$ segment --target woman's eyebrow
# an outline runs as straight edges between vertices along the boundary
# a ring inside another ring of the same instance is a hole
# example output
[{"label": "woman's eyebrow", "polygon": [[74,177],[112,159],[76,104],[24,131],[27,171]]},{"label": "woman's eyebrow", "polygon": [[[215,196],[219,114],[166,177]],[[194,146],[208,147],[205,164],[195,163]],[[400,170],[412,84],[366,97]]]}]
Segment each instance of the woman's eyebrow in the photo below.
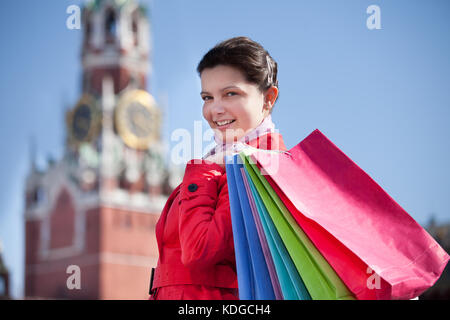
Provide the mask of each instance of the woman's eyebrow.
[{"label": "woman's eyebrow", "polygon": [[[228,90],[226,89],[230,89],[232,88],[241,90],[238,86],[230,85],[232,86],[228,86],[221,89],[221,91]],[[200,95],[205,94],[210,94],[210,93],[206,91],[202,91],[201,90]]]},{"label": "woman's eyebrow", "polygon": [[226,87],[221,90],[222,91],[233,88],[236,89],[241,89],[237,86],[233,85],[229,86]]}]

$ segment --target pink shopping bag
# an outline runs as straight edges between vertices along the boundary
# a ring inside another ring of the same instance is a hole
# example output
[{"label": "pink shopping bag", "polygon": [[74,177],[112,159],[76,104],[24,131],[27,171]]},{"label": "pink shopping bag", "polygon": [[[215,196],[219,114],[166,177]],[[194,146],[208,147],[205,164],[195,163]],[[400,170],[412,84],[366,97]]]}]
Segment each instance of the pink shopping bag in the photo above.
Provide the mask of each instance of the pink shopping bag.
[{"label": "pink shopping bag", "polygon": [[408,299],[418,296],[435,283],[440,276],[450,257],[426,231],[404,210],[371,178],[317,129],[296,146],[289,150],[290,154],[272,154],[255,151],[251,157],[256,162],[287,206],[295,219],[351,291],[360,298],[397,299]]}]

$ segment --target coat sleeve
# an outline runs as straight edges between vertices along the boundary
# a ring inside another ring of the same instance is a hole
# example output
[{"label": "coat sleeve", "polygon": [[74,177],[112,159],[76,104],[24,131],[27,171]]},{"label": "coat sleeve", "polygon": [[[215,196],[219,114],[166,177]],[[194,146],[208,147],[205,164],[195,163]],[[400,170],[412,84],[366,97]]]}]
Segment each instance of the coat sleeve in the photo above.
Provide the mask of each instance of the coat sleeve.
[{"label": "coat sleeve", "polygon": [[185,173],[180,190],[179,234],[181,249],[181,255],[182,263],[190,268],[204,268],[215,264],[220,261],[233,256],[234,252],[229,202],[225,171],[218,165],[207,160],[197,160],[192,160],[187,164]]}]

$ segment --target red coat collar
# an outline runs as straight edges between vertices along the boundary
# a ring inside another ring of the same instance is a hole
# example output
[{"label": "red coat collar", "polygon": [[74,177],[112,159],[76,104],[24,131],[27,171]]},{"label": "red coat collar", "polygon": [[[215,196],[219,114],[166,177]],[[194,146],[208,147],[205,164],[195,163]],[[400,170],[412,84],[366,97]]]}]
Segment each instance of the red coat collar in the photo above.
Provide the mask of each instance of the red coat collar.
[{"label": "red coat collar", "polygon": [[266,150],[281,150],[286,151],[287,149],[285,146],[283,139],[280,133],[268,133],[260,136],[255,139],[251,140],[248,144],[253,147]]}]

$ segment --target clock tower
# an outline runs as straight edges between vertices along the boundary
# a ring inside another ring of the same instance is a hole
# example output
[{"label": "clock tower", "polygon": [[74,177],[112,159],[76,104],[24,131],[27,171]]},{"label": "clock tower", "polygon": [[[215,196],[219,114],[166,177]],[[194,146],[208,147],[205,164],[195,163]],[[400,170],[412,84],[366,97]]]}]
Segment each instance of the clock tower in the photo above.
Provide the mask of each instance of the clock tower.
[{"label": "clock tower", "polygon": [[[151,267],[156,265],[158,254],[154,228],[169,194],[181,180],[181,172],[167,167],[165,159],[166,146],[160,135],[162,112],[153,96],[147,90],[151,69],[150,27],[146,10],[136,0],[94,0],[87,3],[83,9],[83,38],[81,54],[82,66],[82,90],[78,100],[66,114],[66,141],[64,157],[59,162],[50,161],[46,171],[39,171],[33,162],[27,179],[25,221],[26,242],[25,295],[31,297],[80,299],[147,299]],[[70,285],[73,280],[80,286]]]}]

